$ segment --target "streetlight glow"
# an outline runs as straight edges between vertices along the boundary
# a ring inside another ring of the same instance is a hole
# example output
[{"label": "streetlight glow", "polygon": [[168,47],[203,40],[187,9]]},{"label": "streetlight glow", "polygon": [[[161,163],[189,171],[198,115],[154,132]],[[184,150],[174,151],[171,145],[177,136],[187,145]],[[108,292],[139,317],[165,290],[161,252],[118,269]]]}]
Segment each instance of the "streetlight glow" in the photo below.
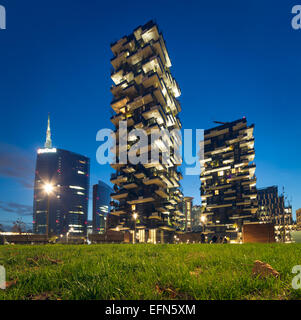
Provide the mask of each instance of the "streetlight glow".
[{"label": "streetlight glow", "polygon": [[133,214],[133,219],[136,220],[138,216],[138,214],[136,213]]}]

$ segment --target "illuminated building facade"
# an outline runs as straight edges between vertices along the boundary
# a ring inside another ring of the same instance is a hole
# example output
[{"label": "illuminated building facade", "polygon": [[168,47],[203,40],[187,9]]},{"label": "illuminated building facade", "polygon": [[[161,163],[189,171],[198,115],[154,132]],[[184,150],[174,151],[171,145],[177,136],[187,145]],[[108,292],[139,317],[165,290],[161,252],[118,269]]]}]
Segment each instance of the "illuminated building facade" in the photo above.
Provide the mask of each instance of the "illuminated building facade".
[{"label": "illuminated building facade", "polygon": [[106,229],[106,222],[108,215],[110,211],[111,193],[113,193],[113,189],[102,181],[99,181],[98,184],[94,185],[93,188],[93,233],[104,233]]},{"label": "illuminated building facade", "polygon": [[270,187],[258,189],[257,193],[258,195],[258,216],[260,221],[273,223],[277,225],[282,219],[284,211],[284,198],[282,195],[278,195],[278,186],[270,186]]},{"label": "illuminated building facade", "polygon": [[[168,242],[173,237],[172,233],[180,227],[180,221],[182,214],[177,205],[182,202],[183,196],[179,188],[182,175],[177,169],[178,161],[174,143],[176,139],[165,136],[162,140],[157,139],[151,143],[150,133],[154,130],[160,130],[164,129],[170,132],[174,129],[181,129],[181,123],[178,117],[181,108],[177,99],[180,95],[180,90],[175,80],[170,73],[171,62],[167,51],[163,37],[156,24],[151,21],[146,24],[135,29],[131,35],[125,36],[110,46],[114,56],[111,60],[113,68],[111,75],[114,85],[110,88],[114,97],[111,106],[116,114],[111,118],[111,122],[115,125],[116,141],[120,143],[120,135],[119,121],[127,121],[127,133],[133,129],[143,129],[147,132],[148,145],[146,150],[140,150],[141,154],[146,153],[149,161],[151,158],[150,149],[156,145],[160,145],[160,157],[158,162],[131,164],[121,164],[119,153],[121,146],[117,143],[116,153],[117,163],[111,165],[117,172],[111,176],[111,181],[114,185],[114,192],[111,197],[115,200],[114,209],[110,213],[119,217],[118,230],[137,230],[137,238],[141,242]],[[162,159],[162,153],[169,149],[170,155],[166,164]],[[137,141],[128,141],[125,150],[129,150]],[[138,213],[137,219],[133,219],[134,213]],[[180,145],[179,140],[176,147]]]},{"label": "illuminated building facade", "polygon": [[[192,216],[191,221],[192,225],[191,227],[192,231],[196,232],[200,232],[205,230],[205,224],[206,222],[204,213],[203,215],[203,210],[202,206],[198,205],[195,205],[192,207],[191,218]],[[203,216],[203,220],[202,218]]]},{"label": "illuminated building facade", "polygon": [[[45,234],[47,227],[47,213],[49,208],[49,235],[60,235],[68,232],[74,235],[86,235],[88,207],[89,187],[89,173],[90,163],[88,158],[84,156],[65,150],[54,148],[52,147],[50,135],[50,120],[48,119],[47,139],[44,148],[38,149],[37,155],[34,188],[33,219],[33,229],[35,234]],[[45,185],[50,184],[53,188],[49,196],[45,192]]]},{"label": "illuminated building facade", "polygon": [[201,190],[202,204],[205,208],[204,213],[207,218],[206,228],[212,233],[222,237],[227,236],[232,240],[236,240],[241,236],[242,226],[244,222],[248,222],[256,220],[257,206],[257,196],[255,171],[256,165],[252,162],[255,156],[253,130],[255,125],[247,125],[247,120],[244,118],[231,122],[224,123],[211,129],[205,130],[204,135],[204,159],[201,163],[202,169],[200,180],[201,180]]},{"label": "illuminated building facade", "polygon": [[270,186],[270,187],[258,189],[257,193],[258,203],[258,217],[259,221],[266,223],[273,223],[275,226],[275,234],[278,239],[282,238],[285,229],[286,235],[286,240],[289,240],[289,232],[295,228],[292,217],[292,208],[290,205],[286,205],[285,202],[284,195],[278,195],[278,186]]},{"label": "illuminated building facade", "polygon": [[184,223],[184,231],[188,232],[192,231],[192,213],[193,201],[193,197],[190,197],[186,196],[185,198],[184,196],[183,209],[183,213],[185,218]]}]

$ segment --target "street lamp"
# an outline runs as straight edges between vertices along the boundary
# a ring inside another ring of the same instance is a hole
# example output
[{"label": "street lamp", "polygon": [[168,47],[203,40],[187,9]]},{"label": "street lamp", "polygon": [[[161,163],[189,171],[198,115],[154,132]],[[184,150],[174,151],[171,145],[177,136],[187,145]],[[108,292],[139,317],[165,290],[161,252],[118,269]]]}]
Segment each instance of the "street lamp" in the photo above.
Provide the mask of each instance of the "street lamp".
[{"label": "street lamp", "polygon": [[48,239],[49,237],[49,215],[50,199],[50,195],[54,189],[54,186],[52,184],[48,183],[46,183],[43,187],[44,190],[47,195],[47,206],[46,223],[46,233]]},{"label": "street lamp", "polygon": [[134,222],[134,226],[135,224],[134,231],[133,243],[136,243],[136,222],[138,215],[137,213],[133,213],[132,218],[133,216]]},{"label": "street lamp", "polygon": [[72,226],[69,231],[67,233],[67,245],[69,242],[69,234],[74,232],[74,228]]},{"label": "street lamp", "polygon": [[204,215],[202,215],[200,219],[202,223],[203,231],[204,233],[204,228],[205,230],[204,226],[205,228],[206,216]]}]

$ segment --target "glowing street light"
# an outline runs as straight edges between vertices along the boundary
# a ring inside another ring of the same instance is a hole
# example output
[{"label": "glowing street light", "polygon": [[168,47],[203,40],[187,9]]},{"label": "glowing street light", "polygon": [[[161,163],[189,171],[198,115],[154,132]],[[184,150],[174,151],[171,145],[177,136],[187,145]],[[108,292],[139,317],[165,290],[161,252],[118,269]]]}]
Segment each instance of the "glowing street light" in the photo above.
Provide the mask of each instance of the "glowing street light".
[{"label": "glowing street light", "polygon": [[69,243],[69,234],[74,232],[74,228],[72,226],[67,233],[67,243]]},{"label": "glowing street light", "polygon": [[135,225],[134,230],[133,244],[134,243],[136,243],[136,221],[138,217],[138,215],[135,211],[132,216],[134,220]]},{"label": "glowing street light", "polygon": [[201,218],[200,219],[202,223],[203,231],[204,233],[205,229],[206,217],[205,215],[201,215]]}]

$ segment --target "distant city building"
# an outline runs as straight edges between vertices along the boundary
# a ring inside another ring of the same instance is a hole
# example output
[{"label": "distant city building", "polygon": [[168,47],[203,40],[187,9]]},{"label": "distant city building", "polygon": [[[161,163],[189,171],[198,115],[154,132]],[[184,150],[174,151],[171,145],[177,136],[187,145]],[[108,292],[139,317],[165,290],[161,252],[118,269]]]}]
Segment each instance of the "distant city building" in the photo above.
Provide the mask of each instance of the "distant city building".
[{"label": "distant city building", "polygon": [[253,161],[255,156],[253,131],[254,125],[247,125],[246,117],[235,121],[224,123],[211,129],[205,130],[204,137],[204,161],[201,162],[202,170],[200,179],[201,181],[201,190],[202,204],[205,208],[204,214],[207,216],[207,225],[208,231],[222,237],[227,235],[232,241],[241,236],[242,227],[244,223],[252,221],[256,219],[257,205],[257,199],[255,169],[256,167]]},{"label": "distant city building", "polygon": [[[257,190],[258,208],[258,217],[259,221],[266,223],[273,223],[275,226],[275,233],[278,240],[283,236],[284,227],[287,233],[295,228],[292,217],[292,208],[290,205],[286,205],[285,202],[284,195],[278,195],[278,186],[269,186],[271,187],[261,188]],[[287,234],[287,239],[290,236]]]},{"label": "distant city building", "polygon": [[265,222],[271,222],[276,225],[282,222],[283,224],[284,202],[284,198],[282,195],[278,195],[278,186],[271,186],[266,188],[261,188],[257,190],[258,198],[258,217],[260,221]]},{"label": "distant city building", "polygon": [[93,224],[91,220],[88,220],[87,223],[87,235],[88,235],[93,233]]},{"label": "distant city building", "polygon": [[93,233],[104,233],[106,229],[106,222],[108,215],[110,211],[111,193],[113,193],[114,192],[112,188],[100,180],[98,183],[93,186]]},{"label": "distant city building", "polygon": [[205,220],[202,220],[202,216],[204,217],[203,219],[206,219],[204,213],[203,215],[203,210],[202,206],[198,205],[194,205],[192,208],[191,217],[191,225],[192,231],[197,232],[206,230],[205,229]]},{"label": "distant city building", "polygon": [[193,201],[193,197],[190,197],[186,196],[185,198],[184,196],[183,206],[184,222],[184,231],[188,232],[192,231],[192,213]]},{"label": "distant city building", "polygon": [[297,229],[300,230],[301,230],[301,208],[299,209],[297,209],[296,212],[296,217]]},{"label": "distant city building", "polygon": [[[53,148],[51,143],[50,120],[48,116],[48,123],[46,143],[44,148],[38,149],[37,155],[34,188],[33,221],[33,229],[35,234],[46,234],[47,230],[47,212],[49,220],[49,235],[57,235],[64,234],[68,232],[75,235],[86,235],[88,207],[89,187],[89,173],[90,163],[87,157],[62,149]],[[48,186],[51,186],[51,191],[48,196],[44,189]]]},{"label": "distant city building", "polygon": [[[160,130],[164,129],[170,132],[175,129],[181,129],[181,124],[178,115],[181,110],[180,104],[177,99],[180,95],[180,90],[170,71],[171,63],[163,36],[154,22],[150,22],[135,29],[133,33],[120,39],[110,46],[114,56],[111,60],[113,68],[111,77],[115,85],[112,86],[111,91],[114,97],[110,107],[117,113],[110,118],[116,129],[116,136],[122,138],[119,126],[119,121],[127,121],[127,131],[134,129],[145,129],[150,136],[151,130]],[[110,165],[117,171],[111,177],[111,181],[114,185],[114,193],[112,197],[116,201],[111,214],[119,217],[118,225],[113,228],[117,230],[129,230],[132,234],[137,230],[135,238],[139,239],[139,242],[169,242],[173,240],[175,230],[179,229],[182,214],[178,208],[183,196],[179,188],[182,176],[177,168],[180,160],[176,152],[180,145],[180,141],[175,138],[171,140],[166,133],[163,139],[157,138],[152,146],[160,146],[160,154],[170,149],[169,163],[163,163],[161,154],[157,163],[137,164],[123,164],[118,157],[119,149],[128,150],[136,141],[128,141],[126,148],[118,143],[116,147],[117,164]],[[139,155],[147,153],[147,159],[150,160],[151,140],[149,135],[148,146]]]}]

